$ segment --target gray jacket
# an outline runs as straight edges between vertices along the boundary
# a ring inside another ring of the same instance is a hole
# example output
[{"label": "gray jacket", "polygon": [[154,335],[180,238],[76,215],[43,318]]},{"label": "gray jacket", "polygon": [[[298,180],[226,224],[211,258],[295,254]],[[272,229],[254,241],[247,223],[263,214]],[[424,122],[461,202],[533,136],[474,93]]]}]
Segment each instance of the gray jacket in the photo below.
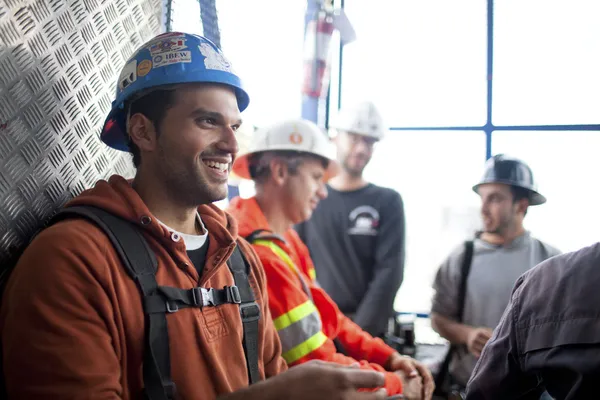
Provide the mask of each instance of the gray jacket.
[{"label": "gray jacket", "polygon": [[545,388],[554,398],[567,400],[576,399],[599,399],[598,382],[600,375],[600,243],[574,252],[551,258],[524,274],[516,283],[510,301],[497,328],[486,346],[469,382],[467,400],[490,399],[537,399]]}]

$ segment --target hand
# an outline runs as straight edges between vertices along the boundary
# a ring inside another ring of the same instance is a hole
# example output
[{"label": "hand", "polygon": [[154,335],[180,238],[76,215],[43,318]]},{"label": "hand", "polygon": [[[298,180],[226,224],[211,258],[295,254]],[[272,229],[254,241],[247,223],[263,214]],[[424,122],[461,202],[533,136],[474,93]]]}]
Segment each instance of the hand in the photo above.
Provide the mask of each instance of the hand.
[{"label": "hand", "polygon": [[[381,388],[384,384],[384,375],[376,371],[362,370],[358,368],[345,366],[338,364],[325,362],[318,360],[314,360],[291,368],[283,373],[226,396],[220,397],[220,400],[277,400],[281,399],[294,400],[384,400],[387,396],[387,389]],[[359,389],[372,390],[358,392]],[[382,389],[372,391],[378,388]]]},{"label": "hand", "polygon": [[467,347],[470,353],[472,353],[475,357],[479,358],[484,347],[487,342],[491,337],[493,332],[490,328],[473,328],[469,333],[467,339]]},{"label": "hand", "polygon": [[375,389],[384,385],[384,375],[378,372],[362,370],[355,367],[347,367],[339,364],[320,361],[315,360],[292,368],[287,373],[288,377],[281,377],[287,380],[286,386],[289,394],[280,398],[304,400],[308,399],[365,400],[376,400],[385,399],[388,392],[384,389],[370,393],[358,392],[359,389]]},{"label": "hand", "polygon": [[393,353],[388,360],[385,367],[388,371],[395,371],[393,372],[402,371],[406,376],[406,378],[412,378],[419,377],[422,382],[422,386],[423,390],[421,395],[425,399],[431,399],[435,388],[434,378],[428,368],[418,361],[412,358],[400,355],[399,353]]},{"label": "hand", "polygon": [[403,371],[399,370],[395,372],[399,376],[402,382],[403,388],[402,393],[405,399],[410,400],[420,400],[424,398],[424,390],[422,378],[419,376],[410,376]]}]

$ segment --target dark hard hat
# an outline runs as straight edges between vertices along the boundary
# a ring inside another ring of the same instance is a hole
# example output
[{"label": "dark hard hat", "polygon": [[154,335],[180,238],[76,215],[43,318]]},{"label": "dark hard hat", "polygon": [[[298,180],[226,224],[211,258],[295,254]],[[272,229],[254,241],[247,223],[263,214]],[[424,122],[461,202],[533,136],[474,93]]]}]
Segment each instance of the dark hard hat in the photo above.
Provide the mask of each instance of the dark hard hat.
[{"label": "dark hard hat", "polygon": [[507,156],[503,154],[499,154],[489,159],[486,163],[483,177],[479,183],[472,188],[477,193],[480,185],[488,183],[499,183],[521,188],[526,189],[529,193],[529,199],[530,205],[539,205],[546,202],[546,198],[537,191],[537,186],[534,180],[532,172],[529,166],[521,160]]}]

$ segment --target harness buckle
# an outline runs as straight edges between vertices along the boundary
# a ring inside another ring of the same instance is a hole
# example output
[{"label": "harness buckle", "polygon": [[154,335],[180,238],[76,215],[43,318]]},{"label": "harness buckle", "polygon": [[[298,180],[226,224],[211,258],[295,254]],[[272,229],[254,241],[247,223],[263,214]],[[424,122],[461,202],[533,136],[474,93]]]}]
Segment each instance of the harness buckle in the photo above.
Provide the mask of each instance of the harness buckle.
[{"label": "harness buckle", "polygon": [[240,304],[240,312],[243,322],[249,322],[256,321],[260,319],[260,308],[256,302],[251,302],[249,303]]},{"label": "harness buckle", "polygon": [[235,286],[225,286],[224,289],[226,293],[226,300],[228,303],[241,304],[241,296],[238,287],[234,285]]},{"label": "harness buckle", "polygon": [[209,289],[198,287],[192,289],[192,294],[194,305],[201,307],[206,306],[216,306],[214,295],[214,290],[211,288]]},{"label": "harness buckle", "polygon": [[179,308],[176,302],[166,301],[166,306],[167,312],[172,313],[176,312],[180,309]]}]

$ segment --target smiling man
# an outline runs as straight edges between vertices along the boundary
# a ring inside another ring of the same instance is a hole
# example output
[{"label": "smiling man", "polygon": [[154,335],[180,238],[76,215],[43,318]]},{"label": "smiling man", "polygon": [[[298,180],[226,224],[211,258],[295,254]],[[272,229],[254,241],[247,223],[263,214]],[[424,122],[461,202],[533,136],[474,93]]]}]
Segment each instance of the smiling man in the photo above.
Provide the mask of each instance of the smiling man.
[{"label": "smiling man", "polygon": [[[131,152],[137,171],[132,182],[116,175],[100,182],[71,201],[65,210],[84,207],[110,225],[121,222],[110,237],[97,222],[80,217],[63,220],[42,231],[25,251],[7,283],[0,313],[4,375],[9,399],[212,399],[227,394],[229,399],[352,399],[360,388],[373,388],[383,385],[382,373],[344,369],[316,362],[282,374],[288,368],[281,355],[281,346],[270,316],[264,270],[249,244],[239,239],[236,221],[211,203],[226,197],[229,172],[238,150],[235,134],[241,123],[241,113],[250,101],[239,80],[218,48],[204,37],[174,32],[160,35],[138,49],[126,64],[118,80],[117,96],[100,136],[103,142],[114,149]],[[141,267],[133,280],[126,261]],[[364,399],[382,399],[385,393],[375,392]],[[111,236],[118,236],[122,250],[114,248]]]},{"label": "smiling man", "polygon": [[[521,275],[539,263],[560,253],[557,249],[533,237],[524,227],[523,222],[529,206],[536,206],[546,202],[545,197],[538,193],[530,167],[520,160],[500,154],[490,159],[485,166],[484,178],[472,189],[481,197],[481,213],[484,230],[474,239],[472,256],[470,263],[466,246],[459,247],[444,261],[437,273],[434,284],[435,292],[432,305],[432,325],[437,332],[456,346],[449,367],[451,382],[462,388],[466,385],[481,352],[499,321],[509,301],[513,286]],[[466,287],[461,288],[464,262],[470,266],[466,280]],[[464,306],[460,306],[460,297],[464,297]]]}]

